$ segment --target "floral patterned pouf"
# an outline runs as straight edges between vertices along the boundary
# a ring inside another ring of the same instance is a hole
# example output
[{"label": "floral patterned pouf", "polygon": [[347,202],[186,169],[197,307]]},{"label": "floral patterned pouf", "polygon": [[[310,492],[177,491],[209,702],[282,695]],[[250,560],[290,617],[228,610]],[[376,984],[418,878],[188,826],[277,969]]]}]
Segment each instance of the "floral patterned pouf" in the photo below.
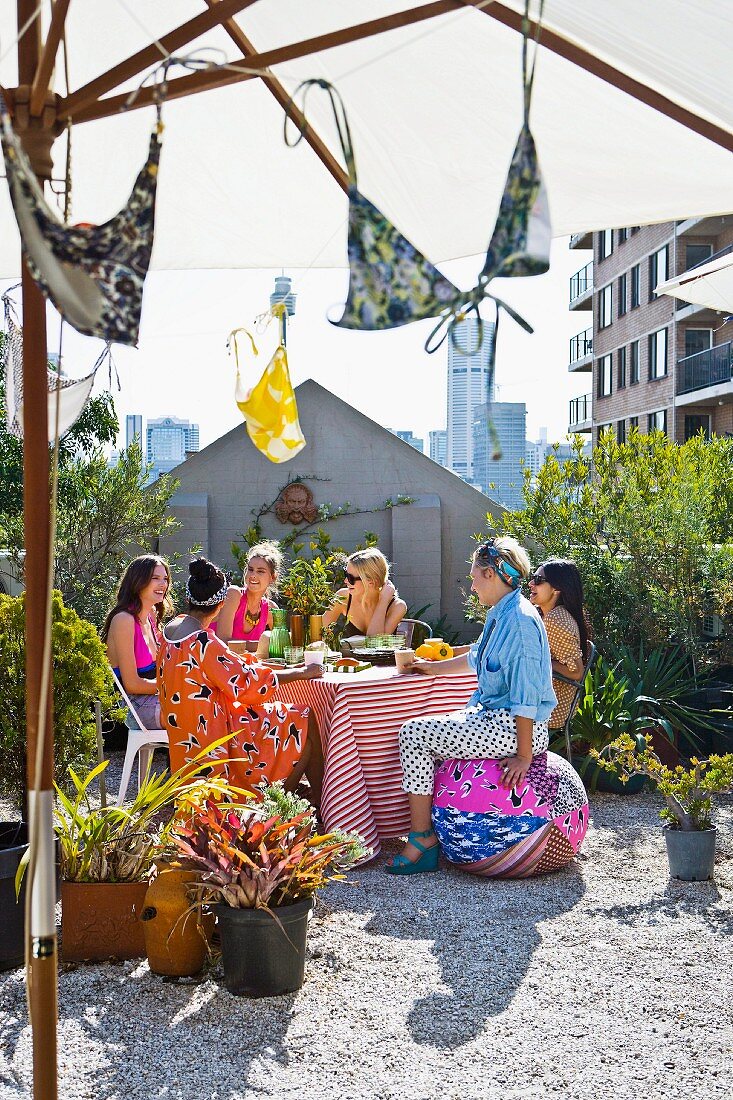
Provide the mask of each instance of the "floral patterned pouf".
[{"label": "floral patterned pouf", "polygon": [[444,760],[436,770],[432,814],[434,827],[446,860],[472,873],[492,877],[519,878],[554,871],[571,861],[579,849],[587,830],[589,809],[586,791],[578,774],[564,758],[550,752],[536,755],[523,782],[509,791],[501,785],[502,772],[498,760]]}]

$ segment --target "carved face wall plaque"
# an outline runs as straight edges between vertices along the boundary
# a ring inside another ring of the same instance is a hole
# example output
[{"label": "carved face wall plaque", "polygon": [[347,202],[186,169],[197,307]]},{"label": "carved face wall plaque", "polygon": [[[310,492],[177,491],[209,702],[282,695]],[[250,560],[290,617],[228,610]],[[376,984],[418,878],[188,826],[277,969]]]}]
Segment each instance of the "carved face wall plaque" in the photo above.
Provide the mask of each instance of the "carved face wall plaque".
[{"label": "carved face wall plaque", "polygon": [[292,482],[285,486],[281,491],[274,506],[275,515],[279,522],[285,524],[298,525],[304,523],[314,523],[318,516],[318,509],[315,505],[312,491],[302,482]]}]

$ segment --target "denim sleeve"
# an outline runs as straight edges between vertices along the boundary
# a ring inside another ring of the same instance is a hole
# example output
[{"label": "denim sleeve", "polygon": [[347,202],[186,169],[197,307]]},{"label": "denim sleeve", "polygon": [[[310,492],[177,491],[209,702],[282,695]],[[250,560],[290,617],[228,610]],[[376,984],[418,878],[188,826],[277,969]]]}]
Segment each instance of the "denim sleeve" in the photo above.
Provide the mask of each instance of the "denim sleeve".
[{"label": "denim sleeve", "polygon": [[471,669],[475,671],[477,668],[477,658],[480,639],[477,642],[472,644],[466,654],[468,666]]},{"label": "denim sleeve", "polygon": [[509,697],[509,709],[512,717],[520,716],[535,720],[544,696],[542,677],[542,653],[540,639],[532,622],[523,622],[513,638],[511,660],[507,662],[505,670]]}]

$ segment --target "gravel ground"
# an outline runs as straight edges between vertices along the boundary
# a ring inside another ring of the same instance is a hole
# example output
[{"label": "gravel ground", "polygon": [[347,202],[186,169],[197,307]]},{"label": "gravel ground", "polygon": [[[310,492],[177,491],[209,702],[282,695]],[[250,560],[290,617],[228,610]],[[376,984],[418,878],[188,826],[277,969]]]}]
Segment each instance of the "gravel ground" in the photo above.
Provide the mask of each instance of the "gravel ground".
[{"label": "gravel ground", "polygon": [[[481,1100],[485,1098],[596,1097],[707,1100],[729,1096],[733,1061],[733,914],[733,799],[726,800],[718,817],[719,847],[715,883],[687,884],[669,881],[656,795],[594,796],[593,821],[579,861],[549,878],[516,882],[484,881],[450,870],[400,880],[384,875],[380,860],[328,889],[311,922],[305,986],[295,995],[256,1002],[233,997],[222,988],[216,969],[200,981],[167,982],[151,974],[146,962],[60,967],[59,1094],[66,1100],[225,1100],[312,1097],[328,1100]],[[31,1051],[21,971],[0,975],[0,1098],[30,1098]]]}]

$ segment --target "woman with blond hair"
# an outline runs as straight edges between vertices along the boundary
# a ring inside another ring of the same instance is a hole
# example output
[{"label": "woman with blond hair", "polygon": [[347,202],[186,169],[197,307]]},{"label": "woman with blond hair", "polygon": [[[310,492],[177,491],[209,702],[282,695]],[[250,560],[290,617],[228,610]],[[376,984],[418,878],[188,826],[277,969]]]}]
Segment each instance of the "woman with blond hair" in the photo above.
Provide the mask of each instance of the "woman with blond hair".
[{"label": "woman with blond hair", "polygon": [[406,613],[407,605],[399,597],[395,587],[389,578],[389,564],[383,553],[374,546],[353,553],[347,560],[344,577],[345,585],[336,595],[332,604],[323,615],[324,627],[343,619],[344,624],[342,638],[382,634],[393,634]]},{"label": "woman with blond hair", "polygon": [[481,604],[488,608],[484,629],[478,642],[454,658],[439,662],[416,660],[407,670],[434,676],[465,673],[469,669],[475,670],[479,686],[464,709],[449,714],[421,717],[404,723],[399,736],[404,789],[408,794],[412,827],[406,847],[385,869],[392,874],[402,875],[437,870],[439,849],[431,818],[433,788],[436,762],[447,759],[493,759],[501,762],[503,787],[510,789],[523,782],[537,754],[545,753],[548,746],[548,720],[557,702],[552,685],[552,663],[547,637],[540,615],[518,589],[531,572],[527,552],[511,537],[498,537],[481,544],[473,555],[471,573],[472,589]]},{"label": "woman with blond hair", "polygon": [[248,553],[244,577],[245,587],[241,589],[233,585],[229,587],[227,597],[214,628],[218,636],[225,642],[232,640],[243,640],[249,642],[257,642],[265,632],[273,629],[272,610],[277,607],[272,594],[277,582],[284,556],[275,542],[263,541],[251,547]]}]

